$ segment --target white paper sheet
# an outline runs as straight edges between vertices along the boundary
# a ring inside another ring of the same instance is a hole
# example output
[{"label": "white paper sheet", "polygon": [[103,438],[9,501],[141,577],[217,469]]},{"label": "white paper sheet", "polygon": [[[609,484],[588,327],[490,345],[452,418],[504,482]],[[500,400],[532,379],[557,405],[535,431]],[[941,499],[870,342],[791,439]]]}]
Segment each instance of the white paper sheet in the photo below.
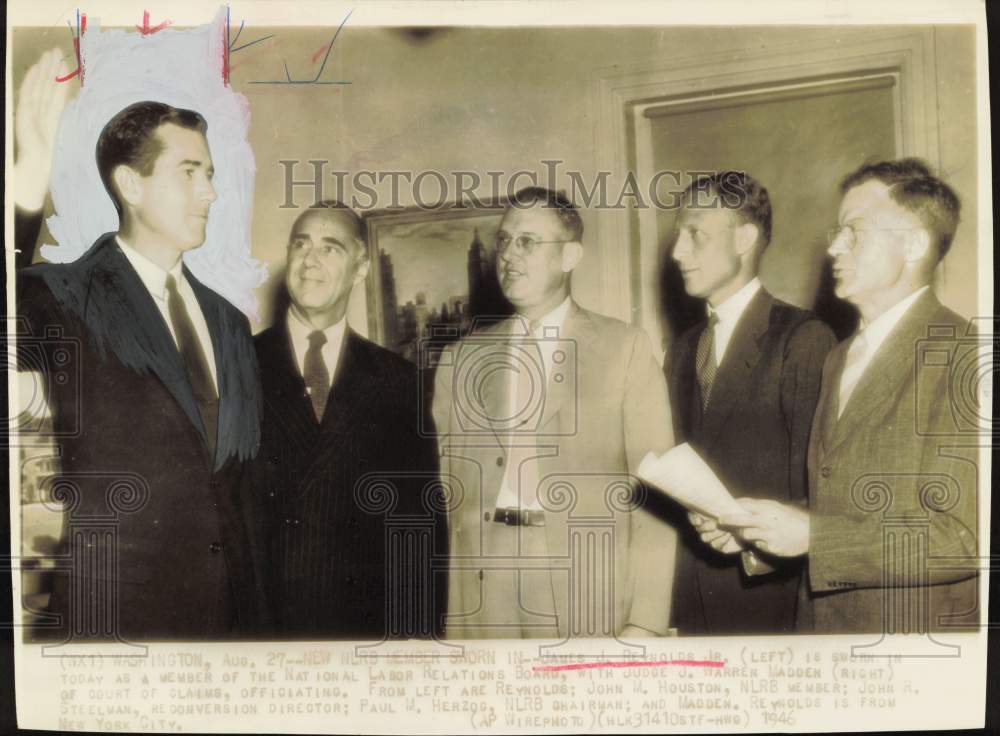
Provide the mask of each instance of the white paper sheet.
[{"label": "white paper sheet", "polygon": [[689,509],[716,519],[726,515],[743,514],[744,510],[733,497],[714,472],[687,442],[674,447],[658,458],[651,451],[643,459],[637,471],[638,476],[646,483],[661,489]]}]

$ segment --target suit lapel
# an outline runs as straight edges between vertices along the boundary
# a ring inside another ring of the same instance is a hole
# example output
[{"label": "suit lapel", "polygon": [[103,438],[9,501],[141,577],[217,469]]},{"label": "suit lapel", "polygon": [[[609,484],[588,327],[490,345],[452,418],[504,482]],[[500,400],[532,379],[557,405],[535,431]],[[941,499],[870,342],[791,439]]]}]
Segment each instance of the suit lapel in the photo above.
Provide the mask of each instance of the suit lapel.
[{"label": "suit lapel", "polygon": [[[148,370],[157,376],[205,440],[205,432],[181,356],[163,318],[152,297],[112,238],[104,246],[100,261],[94,268],[95,287],[90,292],[87,313],[102,323],[102,330],[106,331],[107,343],[124,364],[138,370]],[[117,314],[125,317],[116,320]]]},{"label": "suit lapel", "polygon": [[224,367],[234,362],[225,360],[226,341],[223,333],[226,326],[218,304],[210,298],[207,288],[194,278],[186,266],[183,266],[183,273],[194,293],[206,323],[212,345],[219,402],[219,414],[220,420],[217,424],[217,434],[214,445],[218,448],[218,440],[223,431],[221,418],[225,415],[225,410],[234,399],[229,388],[234,384]]},{"label": "suit lapel", "polygon": [[548,435],[559,434],[560,430],[549,425],[558,416],[562,416],[562,427],[575,427],[577,418],[576,414],[578,397],[577,388],[577,377],[591,356],[591,349],[596,333],[590,320],[575,302],[571,302],[570,307],[562,327],[558,334],[556,349],[567,356],[561,364],[553,361],[548,371],[543,410],[539,426],[539,434]]},{"label": "suit lapel", "polygon": [[[918,340],[926,336],[926,326],[932,315],[940,306],[933,292],[929,291],[915,302],[885,338],[861,376],[836,424],[828,451],[832,451],[854,433],[866,418],[894,399],[900,387],[908,377],[912,377]],[[839,391],[839,371],[836,385],[831,387],[835,397]]]},{"label": "suit lapel", "polygon": [[737,322],[714,382],[709,403],[703,419],[702,432],[704,443],[711,444],[732,411],[748,394],[748,390],[752,385],[751,376],[761,357],[761,344],[768,329],[773,299],[764,289],[759,289]]},{"label": "suit lapel", "polygon": [[846,358],[847,342],[839,344],[831,354],[829,360],[827,378],[823,383],[821,394],[818,404],[818,415],[814,420],[819,429],[819,436],[823,453],[827,452],[830,447],[837,424],[839,386]]},{"label": "suit lapel", "polygon": [[308,437],[316,431],[317,422],[314,411],[306,393],[304,381],[296,361],[286,319],[282,317],[277,321],[268,337],[262,357],[262,374],[267,382],[273,408],[283,419],[281,431],[287,431],[298,437]]},{"label": "suit lapel", "polygon": [[670,397],[677,441],[680,442],[695,436],[700,428],[701,410],[697,400],[698,394],[695,372],[695,343],[706,323],[702,324],[685,332],[674,341],[671,348],[670,365]]}]

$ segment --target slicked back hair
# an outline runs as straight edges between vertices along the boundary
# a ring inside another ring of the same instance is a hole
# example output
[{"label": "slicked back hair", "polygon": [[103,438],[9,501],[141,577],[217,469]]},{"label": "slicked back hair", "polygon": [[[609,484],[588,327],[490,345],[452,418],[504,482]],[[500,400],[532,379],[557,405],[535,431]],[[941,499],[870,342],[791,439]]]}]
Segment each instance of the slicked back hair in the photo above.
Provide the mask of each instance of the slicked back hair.
[{"label": "slicked back hair", "polygon": [[339,217],[350,226],[352,234],[356,239],[359,250],[359,258],[364,259],[369,258],[368,250],[366,246],[365,227],[363,220],[353,209],[338,200],[329,199],[319,201],[304,210],[295,220],[290,233],[291,238],[306,218],[321,213],[326,216]]},{"label": "slicked back hair", "polygon": [[176,108],[161,102],[143,101],[130,105],[119,112],[106,124],[100,133],[96,147],[96,160],[102,181],[120,216],[123,212],[123,205],[113,181],[113,171],[120,165],[127,165],[143,176],[149,176],[163,148],[163,142],[156,133],[162,125],[171,124],[207,135],[207,123],[199,113],[191,110]]}]

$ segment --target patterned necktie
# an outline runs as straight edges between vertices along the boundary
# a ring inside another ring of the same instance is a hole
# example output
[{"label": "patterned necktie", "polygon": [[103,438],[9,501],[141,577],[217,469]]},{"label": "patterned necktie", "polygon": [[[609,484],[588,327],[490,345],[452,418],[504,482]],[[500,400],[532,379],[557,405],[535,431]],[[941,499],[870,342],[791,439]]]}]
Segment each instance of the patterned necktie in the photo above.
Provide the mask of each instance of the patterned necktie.
[{"label": "patterned necktie", "polygon": [[848,350],[840,381],[838,401],[838,420],[843,414],[846,406],[863,373],[864,367],[864,358],[867,353],[867,340],[863,330],[855,335]]},{"label": "patterned necktie", "polygon": [[304,382],[318,422],[322,420],[330,389],[330,376],[321,352],[323,346],[327,341],[326,335],[321,331],[317,330],[310,333],[308,337],[309,346],[306,352],[304,362]]},{"label": "patterned necktie", "polygon": [[168,273],[166,283],[168,310],[180,353],[184,362],[188,378],[205,430],[210,456],[214,458],[217,436],[218,412],[218,397],[205,354],[183,300],[178,290],[176,281],[173,275]]},{"label": "patterned necktie", "polygon": [[718,368],[715,352],[715,327],[718,322],[718,314],[712,313],[706,326],[699,338],[696,354],[696,374],[701,394],[701,403],[703,411],[707,410],[710,396]]}]

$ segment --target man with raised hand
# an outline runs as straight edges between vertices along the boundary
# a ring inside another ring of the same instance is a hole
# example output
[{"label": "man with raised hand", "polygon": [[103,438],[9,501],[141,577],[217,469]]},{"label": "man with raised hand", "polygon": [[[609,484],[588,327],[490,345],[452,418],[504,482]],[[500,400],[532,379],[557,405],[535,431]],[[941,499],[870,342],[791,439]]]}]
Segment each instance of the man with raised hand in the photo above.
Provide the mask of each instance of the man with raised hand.
[{"label": "man with raised hand", "polygon": [[196,112],[146,100],[124,108],[105,125],[97,143],[97,169],[120,215],[120,229],[102,236],[82,258],[69,264],[38,264],[18,271],[17,314],[26,330],[18,341],[30,341],[38,355],[19,349],[22,370],[41,370],[60,453],[60,471],[52,481],[52,495],[66,504],[62,550],[70,568],[57,570],[49,608],[59,614],[72,639],[215,639],[256,632],[263,604],[246,516],[244,472],[259,440],[259,386],[248,320],[228,302],[199,283],[183,265],[182,254],[203,244],[211,204],[216,198],[205,120]]}]

